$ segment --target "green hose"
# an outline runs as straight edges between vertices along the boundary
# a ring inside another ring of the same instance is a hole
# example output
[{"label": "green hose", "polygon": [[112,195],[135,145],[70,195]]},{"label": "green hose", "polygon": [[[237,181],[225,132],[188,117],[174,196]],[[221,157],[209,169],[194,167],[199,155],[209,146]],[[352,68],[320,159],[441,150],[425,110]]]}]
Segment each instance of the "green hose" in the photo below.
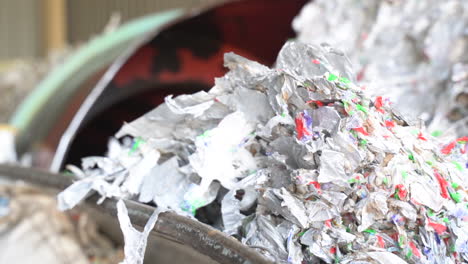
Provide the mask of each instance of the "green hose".
[{"label": "green hose", "polygon": [[[181,16],[184,10],[176,9],[144,17],[123,25],[115,31],[97,37],[80,49],[74,54],[62,65],[53,70],[30,94],[17,109],[11,118],[9,124],[16,129],[20,135],[24,133],[31,135],[19,138],[27,142],[17,142],[18,144],[29,145],[33,138],[40,137],[48,132],[49,127],[34,127],[34,130],[39,129],[33,135],[26,131],[31,130],[35,119],[47,119],[50,115],[59,114],[46,109],[52,104],[59,104],[59,108],[63,108],[80,84],[98,70],[108,65],[127,49],[130,43],[147,33]],[[53,100],[62,100],[60,103]]]}]

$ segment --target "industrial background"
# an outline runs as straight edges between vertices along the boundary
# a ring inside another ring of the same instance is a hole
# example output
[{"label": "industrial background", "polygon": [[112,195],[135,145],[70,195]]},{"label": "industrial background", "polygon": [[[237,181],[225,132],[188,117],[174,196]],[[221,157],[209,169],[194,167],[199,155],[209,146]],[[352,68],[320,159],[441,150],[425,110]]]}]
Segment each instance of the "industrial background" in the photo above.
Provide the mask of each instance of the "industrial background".
[{"label": "industrial background", "polygon": [[176,8],[199,6],[216,2],[216,0],[126,0],[78,0],[0,0],[0,62],[4,64],[13,59],[22,58],[35,58],[47,55],[48,51],[62,48],[69,44],[76,44],[89,40],[92,36],[101,32],[109,21],[113,14],[120,14],[122,24],[133,18],[160,11]]}]

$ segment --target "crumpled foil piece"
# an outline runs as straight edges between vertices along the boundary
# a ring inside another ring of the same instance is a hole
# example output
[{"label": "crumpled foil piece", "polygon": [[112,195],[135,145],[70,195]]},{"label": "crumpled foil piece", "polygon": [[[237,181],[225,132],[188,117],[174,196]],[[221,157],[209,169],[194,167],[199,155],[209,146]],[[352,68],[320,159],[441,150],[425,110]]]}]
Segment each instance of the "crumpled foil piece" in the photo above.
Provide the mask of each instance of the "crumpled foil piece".
[{"label": "crumpled foil piece", "polygon": [[123,233],[125,246],[124,247],[125,259],[119,263],[124,264],[142,264],[144,257],[146,249],[147,239],[149,234],[152,230],[157,220],[160,213],[165,211],[165,209],[157,208],[153,213],[146,224],[142,232],[135,229],[132,225],[129,218],[127,209],[122,199],[117,202],[117,213],[121,229]]},{"label": "crumpled foil piece", "polygon": [[374,94],[384,94],[391,98],[396,107],[408,117],[421,118],[428,123],[431,132],[464,135],[468,132],[468,92],[466,83],[468,54],[467,50],[468,2],[461,0],[430,0],[426,1],[410,0],[406,1],[362,0],[315,0],[306,5],[293,22],[293,27],[298,33],[298,39],[303,42],[316,44],[327,43],[344,51],[350,57],[357,72],[357,77],[360,84],[373,87]]},{"label": "crumpled foil piece", "polygon": [[286,43],[279,54],[274,70],[231,53],[225,55],[226,66],[231,70],[223,77],[216,79],[216,85],[210,91],[167,98],[166,102],[142,117],[123,126],[116,136],[122,143],[111,140],[108,157],[85,159],[81,171],[74,169],[82,178],[60,195],[70,207],[94,190],[104,197],[123,197],[156,204],[186,216],[205,221],[220,229],[277,262],[301,263],[457,263],[466,259],[468,209],[467,188],[468,137],[451,138],[432,136],[421,122],[415,122],[393,109],[387,97],[369,95],[369,89],[357,84],[350,62],[342,52],[328,45],[312,45],[291,41]]}]

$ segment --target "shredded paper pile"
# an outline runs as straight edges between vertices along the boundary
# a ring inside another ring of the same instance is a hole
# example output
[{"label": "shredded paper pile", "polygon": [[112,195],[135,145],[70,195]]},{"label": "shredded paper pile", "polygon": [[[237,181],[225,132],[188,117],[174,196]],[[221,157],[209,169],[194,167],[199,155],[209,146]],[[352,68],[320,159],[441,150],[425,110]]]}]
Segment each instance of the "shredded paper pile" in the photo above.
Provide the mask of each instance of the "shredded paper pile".
[{"label": "shredded paper pile", "polygon": [[27,185],[23,183],[12,184],[3,180],[0,189],[0,263],[36,263],[61,264],[65,263],[72,264],[113,264],[122,258],[123,250],[116,248],[114,244],[110,239],[99,232],[97,224],[91,215],[78,210],[73,210],[63,213],[58,211],[55,197],[49,193]]},{"label": "shredded paper pile", "polygon": [[386,94],[407,117],[421,116],[429,125],[431,131],[436,133],[443,132],[458,133],[464,135],[468,132],[468,2],[464,0],[316,0],[308,4],[294,21],[293,26],[299,35],[298,40],[318,44],[325,42],[344,51],[350,58],[358,73],[357,78],[360,84],[370,86],[379,94]]},{"label": "shredded paper pile", "polygon": [[268,258],[281,263],[459,263],[468,261],[467,160],[468,136],[452,140],[430,135],[422,122],[414,122],[395,112],[389,99],[381,96],[368,97],[368,88],[357,85],[350,63],[343,53],[327,45],[315,46],[292,41],[285,44],[278,56],[275,70],[231,53],[225,54],[225,65],[230,71],[208,92],[166,98],[165,103],[138,119],[125,125],[110,142],[107,157],[85,157],[81,168],[68,166],[80,179],[58,196],[61,209],[72,208],[94,190],[104,197],[130,198],[191,217],[203,214],[206,222],[258,250]]}]

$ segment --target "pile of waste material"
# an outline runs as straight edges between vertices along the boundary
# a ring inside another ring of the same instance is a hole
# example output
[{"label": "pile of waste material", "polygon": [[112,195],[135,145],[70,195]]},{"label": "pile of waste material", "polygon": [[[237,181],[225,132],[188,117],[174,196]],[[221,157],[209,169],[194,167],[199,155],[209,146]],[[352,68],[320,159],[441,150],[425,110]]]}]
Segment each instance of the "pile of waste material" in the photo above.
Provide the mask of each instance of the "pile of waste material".
[{"label": "pile of waste material", "polygon": [[468,131],[468,42],[467,34],[468,24],[468,2],[463,0],[429,0],[425,1],[411,0],[401,1],[377,0],[318,0],[308,3],[292,24],[298,33],[298,39],[303,42],[319,44],[325,42],[344,51],[350,58],[358,74],[357,78],[360,85],[373,87],[374,94],[385,94],[390,97],[398,109],[409,118],[421,117],[427,123],[430,131],[438,135],[442,132],[466,135]]},{"label": "pile of waste material", "polygon": [[225,54],[225,65],[231,71],[217,80],[211,91],[165,98],[165,103],[135,121],[124,125],[109,144],[107,157],[84,157],[81,167],[67,166],[79,179],[58,196],[61,210],[72,208],[92,192],[98,192],[103,198],[112,197],[132,199],[145,203],[154,203],[159,208],[202,220],[260,251],[267,257],[278,262],[303,263],[457,263],[468,261],[467,161],[468,137],[453,139],[431,136],[422,122],[414,123],[392,109],[392,102],[386,97],[368,97],[369,87],[358,86],[349,61],[342,52],[327,45],[316,46],[290,41],[285,44],[278,56],[275,70],[231,53]]},{"label": "pile of waste material", "polygon": [[122,258],[123,251],[115,247],[113,242],[98,232],[96,223],[92,220],[92,216],[75,209],[65,213],[58,211],[56,200],[53,195],[22,184],[6,184],[2,182],[0,186],[0,263],[34,263],[38,262],[52,264],[71,263],[69,264],[115,263]]}]

